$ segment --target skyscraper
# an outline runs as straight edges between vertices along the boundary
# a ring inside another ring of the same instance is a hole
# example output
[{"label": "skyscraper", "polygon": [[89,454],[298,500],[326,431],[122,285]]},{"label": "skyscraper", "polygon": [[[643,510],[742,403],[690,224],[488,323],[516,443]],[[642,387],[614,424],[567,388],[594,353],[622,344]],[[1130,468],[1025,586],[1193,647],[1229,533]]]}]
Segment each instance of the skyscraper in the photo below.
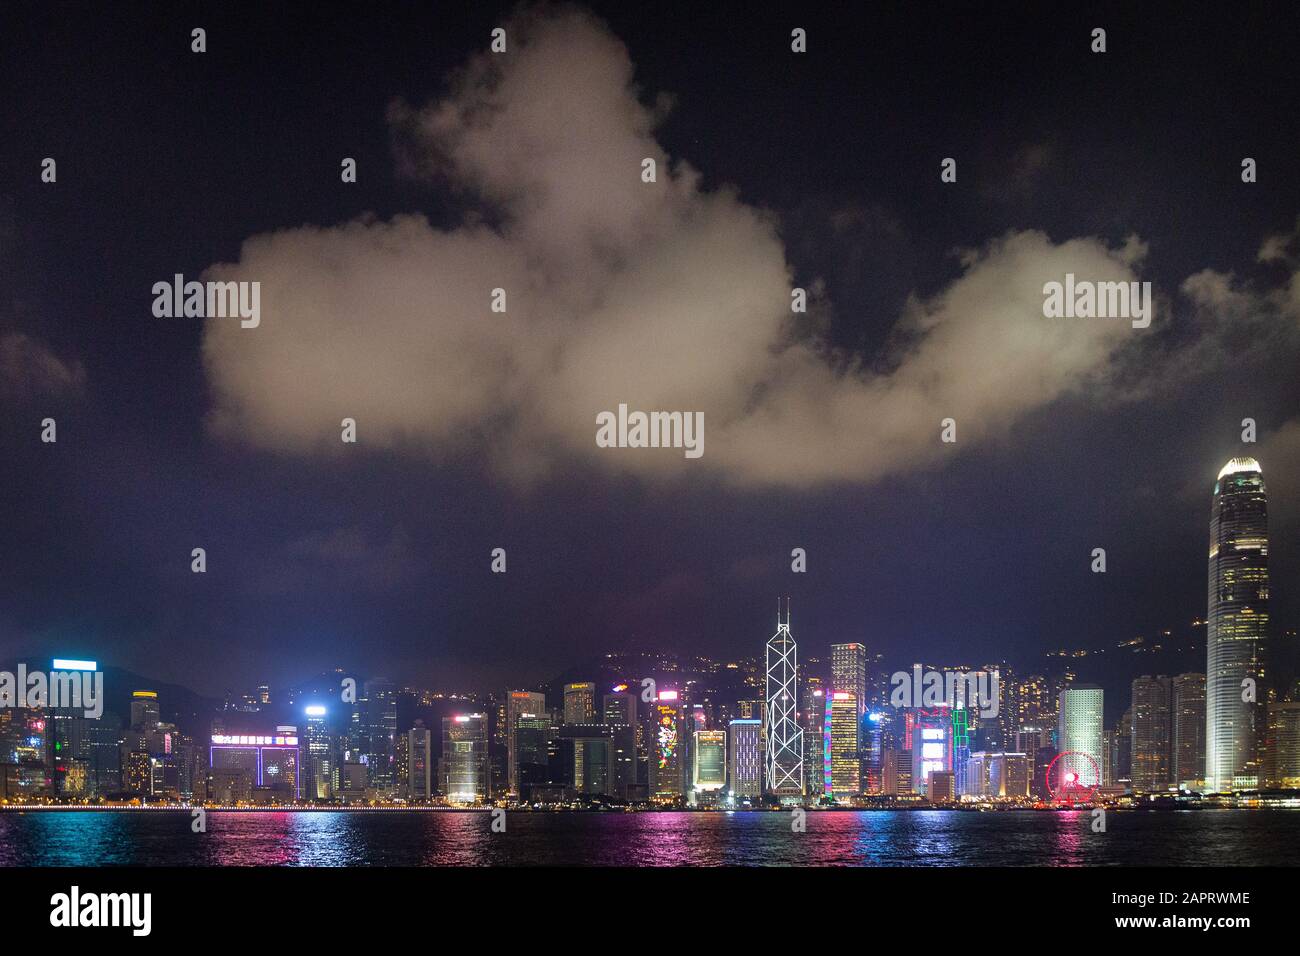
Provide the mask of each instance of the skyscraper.
[{"label": "skyscraper", "polygon": [[544,694],[524,691],[510,691],[507,698],[507,717],[506,721],[507,743],[507,783],[511,797],[520,794],[519,783],[520,748],[518,730],[520,718],[524,715],[535,717],[547,714]]},{"label": "skyscraper", "polygon": [[831,644],[831,690],[852,694],[857,702],[859,714],[865,713],[867,702],[867,655],[865,646],[860,643]]},{"label": "skyscraper", "polygon": [[767,754],[766,777],[768,791],[779,798],[800,798],[804,795],[803,732],[799,725],[797,707],[797,645],[789,630],[790,611],[787,598],[786,618],[782,623],[778,604],[778,629],[766,645]]},{"label": "skyscraper", "polygon": [[594,683],[590,682],[569,683],[564,686],[564,724],[586,724],[595,722],[595,700],[596,692]]},{"label": "skyscraper", "polygon": [[832,693],[826,707],[827,739],[830,745],[829,760],[826,764],[829,772],[826,778],[826,795],[840,801],[846,801],[861,791],[859,733],[860,729],[859,704],[850,692],[837,691]]},{"label": "skyscraper", "polygon": [[1300,702],[1281,702],[1268,705],[1269,735],[1266,768],[1266,782],[1269,787],[1292,789],[1300,788]]},{"label": "skyscraper", "polygon": [[1185,673],[1174,678],[1172,684],[1172,783],[1198,789],[1203,785],[1205,773],[1206,693],[1206,676],[1200,673]]},{"label": "skyscraper", "polygon": [[760,736],[762,721],[757,718],[740,718],[730,721],[729,787],[733,802],[756,801],[761,794],[763,768]]},{"label": "skyscraper", "polygon": [[1058,751],[1061,756],[1056,768],[1058,779],[1050,782],[1053,788],[1059,787],[1066,774],[1075,774],[1072,780],[1080,789],[1095,788],[1102,785],[1101,769],[1104,763],[1103,742],[1103,690],[1097,686],[1078,684],[1063,688],[1058,699]]},{"label": "skyscraper", "polygon": [[654,800],[661,803],[675,803],[685,796],[685,758],[683,740],[685,733],[685,722],[679,700],[679,693],[673,689],[659,692],[657,703],[652,708],[654,723],[654,737],[649,765],[650,773],[650,791]]},{"label": "skyscraper", "polygon": [[443,718],[443,750],[439,776],[443,793],[450,804],[472,804],[485,802],[490,796],[488,745],[488,723],[486,713],[472,713]]},{"label": "skyscraper", "polygon": [[432,731],[424,726],[422,721],[417,721],[415,726],[407,732],[407,771],[406,790],[407,798],[412,801],[427,801],[432,798],[434,791],[434,776],[433,769],[435,762],[432,750],[433,742]]},{"label": "skyscraper", "polygon": [[1220,471],[1214,489],[1211,524],[1208,584],[1206,730],[1206,788],[1213,793],[1259,785],[1266,718],[1265,670],[1269,621],[1268,532],[1266,492],[1259,463],[1254,458],[1232,458]]},{"label": "skyscraper", "polygon": [[693,761],[693,788],[698,800],[700,793],[718,793],[725,787],[727,770],[727,735],[725,731],[717,730],[696,730],[694,734]]},{"label": "skyscraper", "polygon": [[1134,792],[1145,793],[1167,790],[1171,777],[1171,754],[1172,738],[1171,715],[1171,684],[1167,677],[1142,676],[1132,682],[1132,784]]}]

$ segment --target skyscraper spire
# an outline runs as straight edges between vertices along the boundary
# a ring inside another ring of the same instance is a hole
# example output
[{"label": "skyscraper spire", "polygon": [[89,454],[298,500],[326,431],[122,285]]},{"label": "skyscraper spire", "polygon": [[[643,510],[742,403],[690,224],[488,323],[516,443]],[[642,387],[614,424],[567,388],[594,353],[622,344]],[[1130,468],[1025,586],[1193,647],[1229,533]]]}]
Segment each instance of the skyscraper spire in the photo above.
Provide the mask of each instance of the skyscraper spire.
[{"label": "skyscraper spire", "polygon": [[1251,457],[1232,458],[1219,473],[1213,493],[1208,576],[1206,723],[1206,789],[1214,793],[1259,786],[1261,782],[1265,728],[1267,646],[1269,629],[1269,586],[1267,497],[1259,463]]},{"label": "skyscraper spire", "polygon": [[768,731],[766,779],[768,792],[780,798],[801,799],[804,794],[803,755],[803,732],[797,720],[797,646],[790,632],[790,612],[788,596],[784,623],[780,616],[780,601],[778,597],[778,629],[766,645],[766,692]]}]

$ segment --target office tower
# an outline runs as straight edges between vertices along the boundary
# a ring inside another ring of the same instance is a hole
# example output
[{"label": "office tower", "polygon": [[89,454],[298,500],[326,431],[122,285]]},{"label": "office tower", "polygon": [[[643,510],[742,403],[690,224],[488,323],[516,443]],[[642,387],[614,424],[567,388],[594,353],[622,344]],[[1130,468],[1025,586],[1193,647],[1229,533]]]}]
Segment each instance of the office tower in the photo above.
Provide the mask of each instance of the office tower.
[{"label": "office tower", "polygon": [[1009,694],[1009,703],[1012,708],[1013,725],[1019,727],[1027,724],[1054,723],[1055,714],[1053,707],[1050,686],[1046,678],[1040,675],[1031,675],[1014,682],[1015,690]]},{"label": "office tower", "polygon": [[1214,488],[1209,553],[1207,637],[1207,678],[1206,789],[1213,793],[1255,787],[1260,775],[1266,716],[1266,665],[1269,624],[1268,526],[1266,493],[1260,465],[1254,458],[1232,458],[1220,471]]},{"label": "office tower", "polygon": [[427,802],[434,797],[434,768],[436,761],[433,751],[433,740],[432,731],[423,725],[423,721],[417,720],[415,726],[406,733],[407,770],[406,785],[406,796],[410,802]]},{"label": "office tower", "polygon": [[564,724],[587,724],[595,722],[595,684],[590,682],[566,684],[564,688]]},{"label": "office tower", "polygon": [[550,714],[544,711],[539,714],[524,713],[517,716],[515,723],[516,757],[516,773],[519,799],[529,800],[533,786],[550,783],[550,753],[552,746],[552,720]]},{"label": "office tower", "polygon": [[880,713],[870,712],[860,718],[859,725],[860,755],[860,775],[863,791],[870,795],[880,795],[884,792],[883,783],[883,766],[885,747],[885,723]]},{"label": "office tower", "polygon": [[953,743],[951,711],[946,706],[931,709],[911,708],[905,712],[905,731],[904,746],[912,752],[912,785],[914,793],[923,794],[928,792],[928,779],[931,773],[951,771],[953,766]]},{"label": "office tower", "polygon": [[951,771],[935,771],[930,774],[928,785],[928,795],[930,802],[935,804],[954,803],[956,798],[955,774]]},{"label": "office tower", "polygon": [[575,796],[606,796],[614,793],[612,782],[614,758],[613,749],[613,731],[611,727],[598,723],[566,724],[555,731],[563,770],[561,783]]},{"label": "office tower", "polygon": [[1281,702],[1268,705],[1268,744],[1266,766],[1266,785],[1271,788],[1300,789],[1300,702]]},{"label": "office tower", "polygon": [[830,726],[828,718],[831,695],[819,687],[812,694],[802,717],[805,775],[805,793],[809,796],[818,796],[826,791],[826,774],[829,770],[830,746],[829,736]]},{"label": "office tower", "polygon": [[1206,695],[1206,675],[1199,673],[1187,673],[1175,677],[1172,682],[1172,754],[1171,781],[1177,785],[1199,790],[1203,785],[1205,769]]},{"label": "office tower", "polygon": [[673,803],[681,800],[686,794],[686,758],[684,751],[685,722],[677,690],[664,690],[659,693],[657,702],[652,708],[654,727],[650,765],[650,791],[654,800],[661,803]]},{"label": "office tower", "polygon": [[366,681],[363,686],[363,699],[361,703],[363,746],[362,755],[368,769],[370,785],[378,790],[390,789],[396,785],[395,770],[396,759],[397,689],[391,681],[376,679]]},{"label": "office tower", "polygon": [[443,747],[439,777],[443,794],[449,803],[462,805],[485,803],[490,797],[488,742],[488,721],[485,713],[469,713],[443,718]]},{"label": "office tower", "polygon": [[604,695],[603,722],[609,725],[614,725],[618,724],[635,727],[637,723],[637,697],[623,685],[619,685],[620,689],[616,689]]},{"label": "office tower", "polygon": [[762,723],[760,718],[738,718],[730,721],[729,788],[734,803],[757,802],[761,795],[763,774],[762,755],[760,739]]},{"label": "office tower", "polygon": [[803,732],[798,722],[797,701],[797,645],[789,630],[790,612],[787,600],[786,618],[782,623],[778,605],[778,629],[766,644],[766,784],[768,792],[780,799],[801,798],[804,793]]},{"label": "office tower", "polygon": [[1024,753],[1004,752],[975,752],[970,755],[967,767],[964,794],[997,800],[1022,800],[1030,797],[1033,761],[1030,755]]},{"label": "office tower", "polygon": [[1082,788],[1093,788],[1102,786],[1101,770],[1104,763],[1103,744],[1103,689],[1093,685],[1077,684],[1063,688],[1058,698],[1058,740],[1057,749],[1062,758],[1056,765],[1058,780],[1051,781],[1053,789],[1059,788],[1066,774],[1074,774],[1073,780]]},{"label": "office tower", "polygon": [[334,794],[332,785],[334,765],[332,742],[327,725],[328,711],[324,705],[312,704],[304,706],[305,721],[304,734],[306,741],[303,795],[307,800],[330,800]]},{"label": "office tower", "polygon": [[826,739],[829,743],[829,761],[825,764],[829,772],[825,779],[825,793],[838,801],[846,801],[861,792],[859,735],[860,727],[860,704],[853,694],[846,691],[834,691],[826,705]]},{"label": "office tower", "polygon": [[1167,790],[1171,777],[1172,728],[1171,723],[1171,682],[1166,676],[1142,676],[1132,681],[1132,789],[1140,794]]},{"label": "office tower", "polygon": [[883,774],[884,786],[884,793],[891,796],[909,796],[913,793],[912,751],[904,749],[890,749],[885,751]]},{"label": "office tower", "polygon": [[507,758],[507,781],[510,795],[517,797],[520,792],[519,768],[520,756],[518,734],[517,728],[520,717],[526,714],[534,717],[547,714],[545,698],[545,694],[523,691],[512,691],[508,694],[506,706]]},{"label": "office tower", "polygon": [[831,692],[845,692],[854,696],[859,708],[859,714],[865,713],[867,708],[867,655],[865,646],[860,643],[831,644]]},{"label": "office tower", "polygon": [[161,720],[158,696],[156,692],[145,690],[138,690],[133,692],[130,705],[131,730],[152,731]]},{"label": "office tower", "polygon": [[727,765],[727,732],[720,730],[697,730],[694,735],[693,760],[693,788],[697,795],[701,793],[719,793],[726,787]]}]

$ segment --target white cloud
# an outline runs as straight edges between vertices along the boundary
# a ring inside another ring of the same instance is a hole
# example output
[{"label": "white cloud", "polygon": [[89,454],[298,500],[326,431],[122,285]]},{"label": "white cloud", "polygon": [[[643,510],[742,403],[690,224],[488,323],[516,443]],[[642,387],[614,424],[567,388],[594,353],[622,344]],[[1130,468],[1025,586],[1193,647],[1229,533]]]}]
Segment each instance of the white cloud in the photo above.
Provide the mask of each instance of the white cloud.
[{"label": "white cloud", "polygon": [[[510,54],[478,57],[458,76],[448,97],[421,110],[398,104],[389,113],[418,167],[482,203],[487,215],[445,232],[418,215],[288,230],[247,240],[238,263],[211,268],[213,278],[261,280],[263,321],[256,331],[215,319],[205,329],[204,354],[214,399],[213,424],[221,433],[273,449],[303,452],[339,446],[338,422],[354,416],[362,443],[440,454],[482,454],[497,472],[522,480],[571,461],[654,476],[708,471],[735,485],[796,485],[867,481],[953,453],[938,441],[941,418],[958,419],[958,450],[994,436],[1064,394],[1105,380],[1111,359],[1141,334],[1123,320],[1049,320],[1042,316],[1042,285],[1072,271],[1079,279],[1131,281],[1145,247],[1134,237],[1116,249],[1093,237],[1054,243],[1042,232],[1015,232],[963,255],[961,276],[933,298],[913,300],[900,320],[893,349],[872,369],[794,330],[789,309],[791,273],[771,215],[742,203],[732,189],[705,192],[691,167],[666,155],[652,136],[661,109],[642,105],[627,50],[601,23],[580,12],[527,13],[509,25]],[[705,412],[705,456],[688,462],[679,451],[598,449],[594,443],[596,413],[625,402],[634,408]],[[510,310],[503,316],[488,309],[492,288],[506,288]],[[641,158],[657,159],[659,183],[641,183]]]}]

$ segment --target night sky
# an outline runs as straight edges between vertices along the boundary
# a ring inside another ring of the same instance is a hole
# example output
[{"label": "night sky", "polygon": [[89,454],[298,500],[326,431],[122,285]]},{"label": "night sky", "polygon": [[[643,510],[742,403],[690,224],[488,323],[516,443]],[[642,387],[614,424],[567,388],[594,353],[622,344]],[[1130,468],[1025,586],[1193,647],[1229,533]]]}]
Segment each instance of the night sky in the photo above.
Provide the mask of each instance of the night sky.
[{"label": "night sky", "polygon": [[[606,650],[658,649],[729,657],[758,654],[774,627],[777,595],[791,596],[794,637],[811,654],[852,639],[898,663],[1030,659],[1050,647],[1108,645],[1204,616],[1210,496],[1218,468],[1233,454],[1259,458],[1269,492],[1274,633],[1300,622],[1300,92],[1287,9],[1036,12],[1043,4],[950,14],[913,5],[814,14],[709,4],[518,8],[485,3],[271,11],[169,3],[166,10],[57,4],[0,13],[0,658],[86,657],[209,693],[290,682],[336,665],[438,688],[532,684]],[[1038,289],[1067,271],[1152,282],[1157,312],[1149,330],[1118,320],[1046,320]],[[593,414],[623,401],[635,408],[705,411],[705,455],[595,448]],[[210,275],[263,282],[261,325],[152,315],[154,282]],[[791,315],[790,286],[810,289],[809,314]],[[640,182],[640,157],[660,156],[658,183]],[[495,26],[507,28],[508,53],[486,52]],[[506,316],[487,307],[494,286],[510,292]],[[339,442],[339,420],[357,418],[358,443]],[[790,52],[792,28],[807,29],[808,53]],[[1107,53],[1090,52],[1092,27],[1107,29]],[[207,53],[191,53],[191,28],[207,29]],[[206,548],[208,572],[190,573],[192,548]],[[490,573],[494,547],[507,549],[508,573]],[[342,158],[357,159],[358,182],[340,182]],[[791,573],[793,547],[807,549],[808,573]],[[957,159],[957,183],[940,182],[942,158]],[[945,416],[957,419],[957,443],[939,442]],[[57,444],[40,442],[44,417],[57,420]],[[1095,547],[1107,549],[1107,574],[1090,572]],[[1242,183],[1242,158],[1257,160],[1258,182]],[[1259,442],[1241,443],[1245,417],[1257,420]],[[41,182],[42,158],[57,160],[57,182]]]}]

